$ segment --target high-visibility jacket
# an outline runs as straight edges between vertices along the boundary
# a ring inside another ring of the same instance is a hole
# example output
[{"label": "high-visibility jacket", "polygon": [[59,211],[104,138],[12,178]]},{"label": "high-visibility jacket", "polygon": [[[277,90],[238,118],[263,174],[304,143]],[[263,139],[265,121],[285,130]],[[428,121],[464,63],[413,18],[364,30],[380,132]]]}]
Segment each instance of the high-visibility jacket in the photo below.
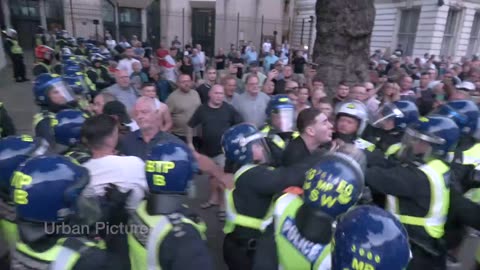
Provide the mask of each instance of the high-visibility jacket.
[{"label": "high-visibility jacket", "polygon": [[[287,144],[280,136],[276,134],[271,132],[272,131],[272,127],[269,125],[265,125],[261,130],[261,132],[265,134],[265,136],[266,136],[271,139],[274,144],[278,147],[283,150],[286,148]],[[291,141],[301,135],[300,134],[300,133],[296,131],[294,132],[293,132],[291,136]]]},{"label": "high-visibility jacket", "polygon": [[288,193],[283,195],[276,201],[274,213],[275,225],[275,239],[277,251],[277,255],[279,264],[279,269],[287,270],[306,269],[329,270],[331,266],[331,244],[324,245],[312,242],[306,239],[300,234],[295,221],[296,213],[303,203],[302,199],[298,195]]},{"label": "high-visibility jacket", "polygon": [[[226,202],[226,219],[224,229],[224,233],[227,234],[233,232],[236,226],[240,226],[261,231],[264,231],[268,225],[272,222],[273,216],[273,203],[263,219],[252,217],[238,213],[235,206],[233,195],[235,188],[231,189],[232,190],[227,189],[225,190]],[[235,185],[242,174],[253,168],[258,165],[243,165],[234,175],[234,179]]]},{"label": "high-visibility jacket", "polygon": [[15,219],[16,215],[15,210],[13,203],[7,203],[0,199],[0,233],[4,236],[6,241],[9,246],[11,251],[15,250],[15,244],[18,238],[17,225],[16,227]]},{"label": "high-visibility jacket", "polygon": [[14,54],[23,54],[23,50],[19,44],[17,40],[10,39],[10,40],[12,44],[12,45],[10,49],[11,53]]},{"label": "high-visibility jacket", "polygon": [[197,230],[205,241],[206,224],[202,223],[198,224],[181,214],[177,213],[170,215],[157,215],[153,216],[148,214],[146,210],[146,201],[142,201],[129,220],[129,225],[131,229],[128,233],[128,241],[131,265],[131,270],[144,270],[149,269],[161,270],[161,266],[158,257],[162,243],[168,234],[175,231],[174,226],[175,226],[171,219],[174,218],[179,222],[192,225]]},{"label": "high-visibility jacket", "polygon": [[11,268],[12,270],[35,269],[63,270],[69,270],[74,268],[82,253],[84,253],[86,249],[94,248],[105,249],[101,244],[84,239],[75,237],[76,238],[60,238],[54,246],[47,250],[42,252],[38,252],[32,249],[26,244],[21,242],[17,242],[15,251],[12,257]]},{"label": "high-visibility jacket", "polygon": [[441,161],[439,160],[433,160],[418,167],[427,177],[430,184],[430,203],[429,210],[426,216],[420,217],[411,216],[406,213],[402,213],[398,198],[387,194],[387,203],[386,208],[400,220],[403,224],[423,227],[429,236],[437,239],[442,237],[445,233],[444,228],[447,217],[450,201],[450,189],[449,185],[450,179],[450,168]]}]

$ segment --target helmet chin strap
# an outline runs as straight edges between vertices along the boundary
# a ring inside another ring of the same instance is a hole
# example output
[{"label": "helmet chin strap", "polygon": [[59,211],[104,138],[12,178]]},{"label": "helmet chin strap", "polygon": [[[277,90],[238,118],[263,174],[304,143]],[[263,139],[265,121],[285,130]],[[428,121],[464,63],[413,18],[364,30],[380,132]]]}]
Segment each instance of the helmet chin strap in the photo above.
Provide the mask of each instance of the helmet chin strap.
[{"label": "helmet chin strap", "polygon": [[330,216],[319,209],[303,204],[298,210],[296,217],[296,224],[301,235],[311,242],[318,243],[325,245],[328,244],[331,240],[333,232],[332,231],[332,225],[334,221]]}]

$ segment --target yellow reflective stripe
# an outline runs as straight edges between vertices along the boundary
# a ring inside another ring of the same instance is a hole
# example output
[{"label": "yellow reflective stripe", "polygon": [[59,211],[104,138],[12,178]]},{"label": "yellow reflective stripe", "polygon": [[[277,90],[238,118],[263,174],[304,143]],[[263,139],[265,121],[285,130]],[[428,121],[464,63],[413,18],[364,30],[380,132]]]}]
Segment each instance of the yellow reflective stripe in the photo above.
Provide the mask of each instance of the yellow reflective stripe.
[{"label": "yellow reflective stripe", "polygon": [[300,133],[298,131],[294,131],[292,134],[292,138],[294,139],[300,136]]},{"label": "yellow reflective stripe", "polygon": [[[224,233],[227,234],[233,231],[236,225],[249,228],[256,229],[262,231],[272,222],[273,204],[270,208],[263,219],[255,218],[240,214],[237,212],[234,204],[233,193],[234,189],[230,190],[226,189],[224,193],[226,204],[226,219],[224,229]],[[234,175],[234,183],[238,180],[242,174],[258,165],[249,164],[241,167]]]},{"label": "yellow reflective stripe", "polygon": [[266,135],[270,132],[271,128],[269,125],[267,125],[263,128],[262,128],[260,132],[265,134]]},{"label": "yellow reflective stripe", "polygon": [[387,151],[385,153],[385,157],[387,157],[391,156],[395,154],[399,151],[401,147],[401,143],[398,143],[394,144],[388,147]]},{"label": "yellow reflective stripe", "polygon": [[49,269],[52,270],[61,270],[72,269],[77,262],[80,257],[79,253],[71,249],[66,247],[62,247],[55,260],[52,264]]},{"label": "yellow reflective stripe", "polygon": [[474,145],[474,146],[467,150],[463,152],[463,157],[462,164],[465,165],[472,165],[476,166],[480,165],[480,143],[478,143]]},{"label": "yellow reflective stripe", "polygon": [[367,151],[371,152],[375,150],[375,145],[363,139],[360,138],[356,140],[355,139],[354,143],[356,147],[362,150],[369,150]]},{"label": "yellow reflective stripe", "polygon": [[172,228],[169,219],[165,216],[161,216],[158,223],[154,226],[148,237],[146,248],[147,250],[147,263],[148,269],[160,269],[160,263],[158,259],[159,249],[161,244],[168,233]]},{"label": "yellow reflective stripe", "polygon": [[207,226],[204,222],[198,223],[196,223],[189,219],[184,217],[183,219],[182,217],[182,222],[186,223],[191,225],[198,230],[203,240],[207,240],[206,236],[205,234],[207,230]]},{"label": "yellow reflective stripe", "polygon": [[279,136],[275,134],[271,136],[270,137],[273,143],[277,146],[282,149],[285,149],[286,148],[286,144],[284,140]]},{"label": "yellow reflective stripe", "polygon": [[61,244],[67,239],[63,238],[62,238],[58,240],[56,245],[49,249],[43,252],[38,252],[34,251],[27,245],[21,242],[17,242],[16,244],[16,248],[18,251],[36,259],[43,261],[50,261],[50,262],[54,261],[57,257],[62,248]]}]

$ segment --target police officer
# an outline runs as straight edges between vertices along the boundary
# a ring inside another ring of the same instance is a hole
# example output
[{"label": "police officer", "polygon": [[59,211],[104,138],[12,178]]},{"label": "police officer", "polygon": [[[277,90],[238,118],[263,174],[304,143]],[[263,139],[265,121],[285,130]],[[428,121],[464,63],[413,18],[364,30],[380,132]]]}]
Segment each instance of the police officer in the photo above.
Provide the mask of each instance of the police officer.
[{"label": "police officer", "polygon": [[478,183],[472,181],[473,172],[476,167],[480,165],[480,115],[480,111],[474,102],[470,100],[456,100],[448,102],[443,108],[443,109],[437,112],[446,116],[452,115],[452,120],[454,120],[460,128],[462,136],[456,149],[452,164],[452,169],[455,176],[455,181],[459,181],[462,192],[466,192],[472,188],[480,187]]},{"label": "police officer", "polygon": [[8,248],[12,253],[15,248],[15,244],[17,240],[17,229],[15,223],[15,211],[10,190],[10,181],[14,172],[18,166],[32,156],[40,155],[46,152],[48,146],[42,141],[26,135],[21,136],[11,136],[0,139],[0,234],[7,242],[1,246],[5,247],[6,254],[0,253],[0,265],[8,265]]},{"label": "police officer", "polygon": [[16,132],[15,126],[4,105],[3,102],[0,102],[0,138],[2,137],[6,137],[12,135],[14,135]]},{"label": "police officer", "polygon": [[122,246],[117,237],[109,234],[105,240],[106,248],[98,243],[90,240],[85,235],[93,233],[87,228],[101,218],[102,214],[99,201],[94,198],[85,198],[81,194],[89,182],[89,173],[86,169],[73,163],[66,157],[55,155],[32,157],[15,172],[12,180],[13,198],[15,204],[19,239],[12,259],[11,270],[30,269],[69,269],[73,270],[92,269],[128,269],[129,265],[124,265],[121,257],[115,255]]},{"label": "police officer", "polygon": [[50,145],[54,145],[55,141],[52,128],[58,123],[54,115],[63,109],[76,108],[78,103],[75,101],[75,97],[72,91],[59,75],[51,74],[42,74],[37,77],[33,88],[33,92],[37,106],[38,104],[42,112],[35,114],[33,124],[36,136],[46,139]]},{"label": "police officer", "polygon": [[363,139],[361,137],[367,125],[368,121],[368,111],[366,107],[362,102],[355,100],[349,100],[336,105],[335,112],[336,117],[335,124],[335,128],[334,139],[340,140],[345,143],[354,144],[359,148],[365,150],[372,151],[376,148],[374,144]]},{"label": "police officer", "polygon": [[60,59],[62,49],[66,47],[68,44],[67,40],[69,37],[69,33],[65,30],[61,30],[56,33],[55,49],[57,61],[58,60]]},{"label": "police officer", "polygon": [[26,73],[24,61],[23,50],[19,44],[16,30],[10,28],[4,31],[7,37],[5,43],[5,49],[7,53],[11,59],[13,67],[13,72],[14,72],[13,76],[16,82],[24,82],[29,80],[26,77]]},{"label": "police officer", "polygon": [[259,242],[256,257],[254,269],[264,270],[273,269],[294,269],[298,270],[307,269],[330,269],[331,262],[330,253],[330,243],[332,236],[332,226],[335,219],[346,211],[357,202],[363,190],[364,185],[363,170],[355,160],[343,153],[335,153],[326,155],[305,174],[304,193],[303,198],[293,193],[287,193],[283,195],[276,201],[274,211],[274,222],[267,230]]},{"label": "police officer", "polygon": [[96,54],[91,57],[92,64],[93,66],[89,68],[86,72],[87,75],[90,80],[95,84],[96,88],[96,89],[101,90],[111,85],[112,83],[112,79],[109,73],[107,68],[103,64],[104,59],[105,59],[102,55],[98,54]]},{"label": "police officer", "polygon": [[373,127],[377,128],[377,132],[370,138],[366,138],[367,141],[374,142],[377,149],[384,152],[386,156],[389,156],[396,153],[400,148],[400,143],[406,128],[411,124],[418,121],[419,115],[418,109],[414,102],[404,100],[384,104],[373,116],[370,122]]},{"label": "police officer", "polygon": [[[480,138],[480,127],[479,123],[480,111],[474,102],[469,100],[455,100],[447,103],[434,112],[434,113],[449,117],[457,123],[461,131],[461,137],[455,152],[451,165],[453,185],[462,194],[466,193],[473,194],[478,192],[476,188],[480,187],[480,183],[475,178],[475,169],[480,163],[480,145],[478,142]],[[463,211],[454,211],[454,209],[450,209],[446,225],[446,240],[448,249],[452,251],[448,258],[452,262],[458,261],[453,254],[460,246],[466,232],[465,225],[476,227],[471,224],[464,224],[460,216]],[[471,197],[475,202],[480,203],[477,196]]]},{"label": "police officer", "polygon": [[315,153],[293,166],[273,168],[268,166],[270,161],[269,150],[264,138],[265,135],[252,125],[248,124],[240,124],[227,129],[222,138],[221,143],[227,159],[233,162],[236,170],[234,177],[234,189],[226,189],[226,221],[224,229],[225,237],[223,247],[224,259],[229,269],[251,269],[256,247],[257,240],[267,226],[271,223],[273,211],[272,201],[274,195],[278,194],[286,188],[292,186],[302,187],[304,173],[321,157],[323,153]]},{"label": "police officer", "polygon": [[83,124],[88,116],[87,114],[79,110],[69,109],[58,112],[55,117],[57,123],[53,129],[53,131],[55,138],[55,152],[71,158],[76,164],[82,164],[91,159],[91,154],[86,147],[81,144],[81,129]]},{"label": "police officer", "polygon": [[454,150],[459,139],[460,133],[459,129],[453,120],[440,116],[432,116],[425,118],[421,118],[407,129],[402,140],[402,146],[397,155],[398,159],[403,163],[395,163],[389,168],[373,166],[367,169],[365,178],[372,191],[387,195],[387,210],[394,214],[406,226],[412,246],[413,259],[410,264],[408,269],[445,269],[446,249],[444,245],[445,224],[450,203],[450,169],[448,159],[448,153]]},{"label": "police officer", "polygon": [[410,259],[410,251],[407,232],[400,222],[391,214],[375,206],[360,206],[354,208],[339,218],[332,243],[332,270],[359,269],[392,270],[401,270],[406,269]]},{"label": "police officer", "polygon": [[77,44],[78,46],[76,50],[74,50],[74,54],[77,55],[81,55],[86,56],[88,55],[87,48],[85,46],[85,39],[81,37],[78,37],[77,40]]},{"label": "police officer", "polygon": [[206,225],[183,204],[194,173],[196,162],[190,149],[184,144],[169,142],[154,146],[146,159],[146,176],[150,193],[147,199],[140,203],[139,208],[130,216],[129,225],[137,230],[130,230],[128,237],[132,270],[157,269],[171,270],[192,269],[213,269],[212,261],[205,240]]},{"label": "police officer", "polygon": [[279,166],[281,163],[282,154],[289,142],[299,136],[298,132],[294,131],[295,127],[295,107],[293,103],[287,95],[274,95],[267,106],[266,112],[267,116],[267,124],[260,128],[261,132],[265,134],[266,140],[270,148],[273,162],[275,166]]},{"label": "police officer", "polygon": [[87,84],[84,80],[85,77],[81,75],[63,75],[62,77],[64,80],[69,86],[73,91],[75,95],[75,99],[76,99],[80,108],[84,111],[88,111],[90,108],[90,101],[92,100],[91,96],[90,89],[87,85]]},{"label": "police officer", "polygon": [[86,67],[85,63],[81,64],[81,60],[78,60],[68,59],[63,62],[63,76],[70,77],[79,77],[82,82],[82,84],[84,87],[88,92],[90,96],[90,100],[94,98],[96,94],[96,87],[94,83],[90,80],[85,72],[85,67]]},{"label": "police officer", "polygon": [[41,26],[37,26],[37,30],[35,36],[35,41],[34,43],[37,48],[37,46],[46,45],[45,29]]},{"label": "police officer", "polygon": [[37,76],[44,73],[51,73],[52,69],[51,66],[51,62],[53,58],[54,53],[53,49],[45,45],[40,45],[35,48],[35,56],[37,60],[37,62],[34,66],[32,71],[34,76]]}]

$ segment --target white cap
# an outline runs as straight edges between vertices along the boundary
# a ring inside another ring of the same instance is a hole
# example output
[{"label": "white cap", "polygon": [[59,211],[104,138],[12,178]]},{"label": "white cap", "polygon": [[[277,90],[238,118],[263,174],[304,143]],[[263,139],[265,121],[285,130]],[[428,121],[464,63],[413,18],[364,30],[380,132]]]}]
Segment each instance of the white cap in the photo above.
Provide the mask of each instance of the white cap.
[{"label": "white cap", "polygon": [[471,82],[467,81],[465,81],[457,85],[456,84],[456,88],[459,90],[474,91],[476,90],[476,89],[475,85]]}]

